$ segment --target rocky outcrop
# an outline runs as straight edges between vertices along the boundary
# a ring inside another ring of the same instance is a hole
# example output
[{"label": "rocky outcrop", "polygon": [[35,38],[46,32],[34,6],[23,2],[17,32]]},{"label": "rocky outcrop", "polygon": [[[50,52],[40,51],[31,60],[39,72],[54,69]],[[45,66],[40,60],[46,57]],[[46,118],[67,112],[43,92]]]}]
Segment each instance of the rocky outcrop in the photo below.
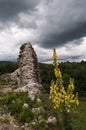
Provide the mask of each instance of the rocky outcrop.
[{"label": "rocky outcrop", "polygon": [[37,56],[31,44],[30,43],[26,43],[24,44],[20,47],[20,51],[18,59],[17,58],[19,68],[14,72],[11,75],[12,79],[13,79],[17,80],[18,84],[18,89],[16,90],[24,91],[28,91],[29,96],[33,98],[34,98],[34,94],[35,96],[36,94],[41,92],[42,90],[41,80],[40,76],[38,63],[37,58]]},{"label": "rocky outcrop", "polygon": [[23,45],[20,47],[20,52],[19,56],[18,61],[20,72],[20,85],[21,87],[26,85],[29,84],[35,83],[40,84],[41,83],[39,71],[37,57],[35,52],[31,44],[29,43],[27,43]]},{"label": "rocky outcrop", "polygon": [[[48,109],[47,105],[48,105],[46,101],[49,101],[49,98],[43,98],[46,96],[46,97],[49,95],[42,95],[42,90],[43,90],[41,83],[40,75],[39,70],[37,58],[36,54],[33,48],[30,43],[25,43],[27,44],[22,45],[20,49],[20,55],[19,53],[18,63],[19,67],[18,68],[15,72],[11,73],[11,77],[12,81],[11,87],[9,86],[11,89],[11,90],[4,88],[6,89],[3,91],[5,94],[5,90],[8,91],[6,90],[11,91],[16,94],[15,92],[16,90],[17,94],[21,96],[19,91],[23,91],[23,92],[27,91],[27,97],[28,97],[29,95],[30,99],[25,96],[24,102],[22,102],[22,98],[17,99],[17,96],[15,101],[15,99],[13,99],[9,104],[9,105],[1,103],[3,104],[1,105],[0,106],[0,130],[35,130],[39,129],[39,130],[43,128],[45,130],[45,129],[49,130],[54,129],[57,124],[57,120],[56,117],[53,116],[53,113],[50,113],[50,105]],[[27,116],[29,112],[33,114],[29,115],[29,116],[33,116],[31,120],[27,120],[22,123],[17,122],[21,119],[22,118],[18,118],[19,120],[16,120],[15,115],[14,113],[14,118],[11,113],[10,115],[11,111],[7,109],[9,106],[13,107],[10,109],[14,109],[15,108],[13,104],[19,105],[18,104],[18,103],[22,104],[19,116],[20,117],[22,116],[23,119],[27,118]],[[5,112],[5,110],[8,110],[9,112],[10,113]],[[15,86],[14,89],[13,90],[12,86]],[[4,97],[1,96],[2,101]],[[24,111],[28,112],[24,114]],[[15,88],[17,85],[18,87],[19,88]],[[41,95],[36,95],[40,93]],[[7,100],[9,96],[7,96]],[[29,101],[29,102],[26,101],[30,100]],[[45,105],[44,103],[45,100]],[[14,95],[13,97],[15,97]],[[27,110],[29,111],[26,111]]]}]

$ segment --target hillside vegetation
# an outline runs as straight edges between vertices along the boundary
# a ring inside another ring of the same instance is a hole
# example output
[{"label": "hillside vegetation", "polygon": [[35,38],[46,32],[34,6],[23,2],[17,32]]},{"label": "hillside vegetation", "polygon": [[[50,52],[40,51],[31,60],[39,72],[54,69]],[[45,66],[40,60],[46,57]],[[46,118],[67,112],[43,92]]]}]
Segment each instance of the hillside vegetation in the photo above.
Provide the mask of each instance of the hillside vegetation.
[{"label": "hillside vegetation", "polygon": [[[77,92],[78,90],[80,96],[81,95],[86,96],[86,61],[81,61],[80,63],[76,62],[78,63],[74,62],[70,62],[66,61],[68,62],[63,62],[59,63],[59,67],[61,71],[63,76],[64,86],[67,86],[68,82],[69,84],[69,79],[70,77],[74,78],[76,89]],[[42,83],[46,91],[47,92],[49,93],[51,80],[54,79],[55,79],[53,69],[53,65],[51,64],[47,64],[39,63],[39,67],[41,75]],[[19,67],[18,66],[16,62],[2,62],[1,60],[0,65],[0,75],[13,72],[15,70]],[[0,77],[0,83],[2,79]]]},{"label": "hillside vegetation", "polygon": [[[69,78],[72,77],[70,78],[74,78],[74,83],[76,88],[76,92],[77,90],[80,94],[81,95],[86,96],[86,62],[83,61],[79,63],[74,62],[70,63],[72,62],[65,62],[59,63],[59,67],[62,73],[64,84],[64,86],[67,86],[69,82]],[[45,88],[47,91],[48,93],[49,91],[49,87],[52,79],[55,79],[53,69],[53,65],[49,64],[51,65],[47,64],[40,64],[41,75],[42,79],[42,83],[44,84]]]},{"label": "hillside vegetation", "polygon": [[7,73],[11,73],[12,72],[18,68],[18,66],[16,62],[3,61],[0,61],[0,75]]},{"label": "hillside vegetation", "polygon": [[[55,81],[55,78],[53,70],[54,69],[52,64],[46,64],[40,63],[39,65],[42,82],[43,86],[46,91],[46,93],[42,95],[38,95],[38,96],[35,101],[31,101],[28,97],[27,93],[12,93],[14,92],[8,93],[4,93],[0,92],[0,116],[1,114],[0,121],[1,130],[2,130],[1,126],[2,128],[2,125],[4,130],[5,128],[5,124],[9,129],[10,125],[9,125],[12,119],[15,123],[14,116],[16,120],[16,125],[19,121],[20,126],[18,125],[19,126],[18,129],[22,130],[22,127],[26,128],[25,124],[32,121],[33,119],[38,118],[40,113],[31,113],[32,108],[35,107],[39,107],[43,106],[45,111],[41,112],[42,118],[41,122],[38,120],[37,124],[34,126],[34,124],[32,124],[30,125],[36,128],[34,129],[37,130],[60,130],[61,126],[60,121],[59,123],[57,111],[52,108],[53,104],[52,103],[50,99],[49,101],[48,95],[50,88],[51,80],[54,79]],[[74,130],[85,130],[86,126],[86,122],[85,124],[86,118],[85,114],[86,112],[86,71],[86,62],[83,61],[79,63],[72,62],[74,63],[69,62],[59,63],[59,67],[62,73],[62,75],[64,82],[63,82],[66,87],[69,82],[69,78],[72,77],[74,78],[75,82],[76,90],[74,91],[78,91],[80,98],[79,96],[80,103],[79,108],[75,114],[71,116],[75,117],[74,118]],[[8,77],[6,81],[7,74],[12,72],[16,70],[18,67],[17,63],[13,62],[0,62],[0,89],[5,85],[7,86],[9,83]],[[56,117],[57,119],[57,124],[53,125],[48,125],[44,120],[48,118],[48,116],[52,116],[51,115]],[[26,103],[28,107],[29,105],[29,110],[26,109],[28,108],[24,108],[24,106]],[[37,104],[36,100],[38,99],[40,98],[42,102],[38,102]],[[10,114],[9,113],[10,111],[11,116],[6,114]],[[83,96],[85,97],[80,97]],[[6,115],[6,118],[5,116]]]}]

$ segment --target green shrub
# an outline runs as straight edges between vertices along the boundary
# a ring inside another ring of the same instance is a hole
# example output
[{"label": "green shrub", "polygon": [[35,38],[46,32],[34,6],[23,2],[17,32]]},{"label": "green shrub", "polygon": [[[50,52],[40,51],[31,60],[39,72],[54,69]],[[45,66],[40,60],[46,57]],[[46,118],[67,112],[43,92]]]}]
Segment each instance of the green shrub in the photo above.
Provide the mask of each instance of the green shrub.
[{"label": "green shrub", "polygon": [[[34,104],[34,101],[33,101],[28,97],[28,93],[26,92],[14,92],[16,93],[11,92],[7,94],[6,94],[3,99],[2,101],[4,106],[5,105],[6,105],[7,111],[11,113],[11,115],[15,116],[19,121],[23,123],[31,121],[33,117],[32,112],[31,114],[31,109]],[[30,108],[23,108],[24,103],[27,103],[29,107]]]},{"label": "green shrub", "polygon": [[34,130],[49,130],[48,124],[47,124],[45,120],[40,120],[37,124],[32,127],[36,129]]},{"label": "green shrub", "polygon": [[22,104],[24,103],[20,102],[21,103],[17,102],[15,102],[8,105],[8,111],[10,111],[11,115],[13,115],[18,118],[19,118],[19,114],[21,113],[22,109]]},{"label": "green shrub", "polygon": [[15,93],[9,93],[5,95],[3,100],[6,105],[9,104],[14,100],[16,100],[17,96]]},{"label": "green shrub", "polygon": [[24,122],[30,123],[28,122],[32,121],[33,117],[33,115],[30,109],[26,108],[24,108],[21,112],[19,116],[19,121],[22,123],[26,123]]}]

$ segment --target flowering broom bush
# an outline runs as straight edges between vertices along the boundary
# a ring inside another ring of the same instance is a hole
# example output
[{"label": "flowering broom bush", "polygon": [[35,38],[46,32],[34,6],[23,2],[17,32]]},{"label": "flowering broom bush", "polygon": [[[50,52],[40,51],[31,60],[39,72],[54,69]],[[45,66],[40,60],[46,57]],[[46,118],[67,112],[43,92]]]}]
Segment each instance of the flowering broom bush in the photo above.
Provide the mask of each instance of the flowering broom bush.
[{"label": "flowering broom bush", "polygon": [[60,70],[58,66],[59,65],[57,61],[58,55],[57,57],[56,51],[54,48],[53,57],[52,55],[54,69],[54,73],[56,78],[56,81],[52,81],[50,88],[50,98],[52,101],[54,105],[54,108],[57,109],[58,112],[60,116],[63,128],[63,130],[73,130],[73,126],[71,118],[71,114],[76,111],[78,104],[79,106],[78,93],[74,94],[74,89],[75,89],[74,85],[74,81],[71,77],[70,80],[69,84],[66,91],[63,85],[62,75]]}]

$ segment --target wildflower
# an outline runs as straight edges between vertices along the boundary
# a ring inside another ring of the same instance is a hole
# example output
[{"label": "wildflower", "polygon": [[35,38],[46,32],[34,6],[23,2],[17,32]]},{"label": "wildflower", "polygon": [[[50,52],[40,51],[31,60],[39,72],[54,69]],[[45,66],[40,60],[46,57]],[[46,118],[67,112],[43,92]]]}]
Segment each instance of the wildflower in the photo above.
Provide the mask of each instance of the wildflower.
[{"label": "wildflower", "polygon": [[52,57],[54,61],[53,60],[54,70],[55,76],[57,79],[55,83],[53,81],[50,87],[50,97],[49,97],[52,101],[54,104],[54,108],[60,109],[60,111],[64,110],[62,109],[65,108],[66,112],[69,113],[72,111],[74,111],[74,108],[77,108],[72,106],[78,106],[79,104],[78,95],[77,93],[75,97],[73,93],[73,92],[75,88],[74,85],[74,80],[70,78],[70,81],[66,92],[65,89],[63,85],[62,76],[61,72],[58,66],[59,65],[57,61],[58,55],[57,57],[56,50],[54,49],[53,55]]},{"label": "wildflower", "polygon": [[54,71],[56,78],[61,77],[61,71],[60,70],[54,69]]},{"label": "wildflower", "polygon": [[68,108],[67,110],[68,114],[70,111]]},{"label": "wildflower", "polygon": [[54,47],[54,52],[52,56],[52,59],[57,59],[58,57],[56,53],[56,51]]}]

